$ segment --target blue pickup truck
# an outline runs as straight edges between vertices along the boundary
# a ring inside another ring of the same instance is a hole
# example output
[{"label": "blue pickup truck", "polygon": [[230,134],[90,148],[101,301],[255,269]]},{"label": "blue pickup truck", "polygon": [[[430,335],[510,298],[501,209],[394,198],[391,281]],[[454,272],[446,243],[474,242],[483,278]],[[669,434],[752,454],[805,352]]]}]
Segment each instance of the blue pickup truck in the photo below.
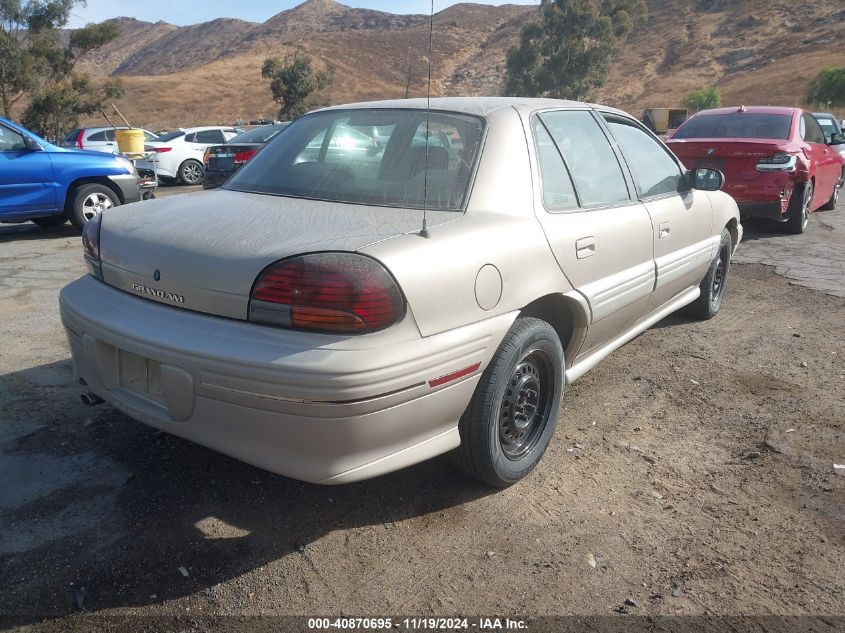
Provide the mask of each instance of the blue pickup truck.
[{"label": "blue pickup truck", "polygon": [[137,170],[131,161],[121,157],[103,153],[62,148],[52,144],[0,116],[0,223],[21,222],[29,220],[41,226],[57,226],[69,220],[78,230],[89,220],[109,207],[140,201],[142,197]]}]

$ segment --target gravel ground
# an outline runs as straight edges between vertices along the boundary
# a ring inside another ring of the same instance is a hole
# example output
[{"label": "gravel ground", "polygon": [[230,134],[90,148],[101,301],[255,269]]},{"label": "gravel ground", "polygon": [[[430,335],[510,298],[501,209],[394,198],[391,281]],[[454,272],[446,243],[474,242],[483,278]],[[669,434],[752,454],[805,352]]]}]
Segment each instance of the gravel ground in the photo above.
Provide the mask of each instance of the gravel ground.
[{"label": "gravel ground", "polygon": [[[83,272],[79,240],[69,227],[47,230],[21,224],[0,230],[0,617],[27,630],[88,631],[94,628],[85,614],[127,616],[125,631],[140,629],[141,615],[197,631],[196,617],[225,623],[225,631],[248,627],[239,616],[302,614],[614,615],[724,615],[833,616],[845,614],[845,472],[832,465],[845,463],[845,300],[833,295],[845,276],[844,261],[820,283],[830,294],[798,286],[808,276],[787,280],[761,264],[733,265],[722,314],[708,323],[672,316],[622,348],[567,391],[555,439],[539,467],[528,479],[505,491],[492,491],[457,475],[443,457],[378,479],[340,487],[319,487],[275,476],[136,423],[107,405],[91,409],[80,405],[57,312],[57,289]],[[842,245],[841,208],[813,216],[805,237],[771,237],[767,228],[750,225],[739,258],[771,264],[785,272],[805,265],[806,249],[793,247],[804,239],[819,256]]]}]

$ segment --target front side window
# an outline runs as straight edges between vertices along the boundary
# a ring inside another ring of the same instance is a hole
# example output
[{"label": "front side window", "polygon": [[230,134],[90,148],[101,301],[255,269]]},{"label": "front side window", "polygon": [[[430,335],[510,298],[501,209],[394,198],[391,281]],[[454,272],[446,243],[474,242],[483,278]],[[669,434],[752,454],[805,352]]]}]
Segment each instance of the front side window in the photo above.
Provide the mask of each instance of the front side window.
[{"label": "front side window", "polygon": [[657,141],[634,124],[622,117],[611,115],[604,115],[612,134],[620,147],[637,186],[639,194],[643,197],[650,197],[678,193],[683,175],[679,165]]},{"label": "front side window", "polygon": [[555,111],[543,113],[539,116],[563,156],[572,176],[583,206],[604,206],[622,203],[630,199],[624,176],[615,154],[607,138],[596,120],[586,111]]},{"label": "front side window", "polygon": [[556,145],[543,124],[539,119],[535,119],[533,124],[535,145],[537,154],[544,205],[548,211],[557,211],[577,208],[578,204],[571,178],[560,153]]},{"label": "front side window", "polygon": [[9,152],[20,151],[26,149],[26,144],[23,136],[15,131],[0,125],[0,152]]},{"label": "front side window", "polygon": [[462,209],[467,193],[472,168],[478,156],[483,130],[483,120],[464,114],[410,110],[342,109],[320,112],[302,117],[290,125],[281,136],[241,169],[226,183],[225,189],[378,206],[457,211]]}]

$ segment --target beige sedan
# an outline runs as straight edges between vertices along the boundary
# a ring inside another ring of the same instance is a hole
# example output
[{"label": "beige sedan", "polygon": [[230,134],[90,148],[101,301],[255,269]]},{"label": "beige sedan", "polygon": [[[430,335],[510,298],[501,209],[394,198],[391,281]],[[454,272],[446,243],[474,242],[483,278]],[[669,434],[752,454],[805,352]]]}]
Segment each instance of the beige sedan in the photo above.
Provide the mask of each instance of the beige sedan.
[{"label": "beige sedan", "polygon": [[642,331],[681,307],[705,320],[718,313],[726,285],[730,257],[743,235],[735,202],[720,191],[723,175],[710,169],[687,172],[659,140],[626,113],[601,106],[554,100],[459,98],[380,102],[328,108],[297,119],[220,189],[115,208],[86,225],[83,241],[90,274],[63,288],[60,304],[77,376],[91,405],[104,400],[137,420],[279,474],[328,485],[374,477],[447,452],[464,472],[494,486],[510,486],[534,469],[552,438],[564,387]]}]

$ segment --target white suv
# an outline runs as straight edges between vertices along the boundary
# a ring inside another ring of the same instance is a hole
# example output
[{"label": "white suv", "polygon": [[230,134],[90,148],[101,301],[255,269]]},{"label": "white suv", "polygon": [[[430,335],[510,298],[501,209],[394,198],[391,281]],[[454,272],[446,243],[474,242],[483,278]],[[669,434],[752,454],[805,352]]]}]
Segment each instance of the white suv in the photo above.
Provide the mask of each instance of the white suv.
[{"label": "white suv", "polygon": [[138,168],[153,169],[161,179],[177,179],[184,184],[191,185],[201,184],[203,179],[203,155],[208,146],[226,143],[240,133],[238,129],[231,127],[215,127],[198,127],[181,129],[165,134],[146,144],[146,150],[155,152],[155,165],[151,158],[137,163]]},{"label": "white suv", "polygon": [[[62,143],[62,147],[74,149],[79,149],[118,154],[119,152],[118,145],[116,140],[115,131],[119,130],[130,129],[124,126],[115,128],[110,127],[94,127],[78,128],[71,130]],[[144,132],[145,142],[150,142],[157,139],[156,135],[146,130],[141,130]]]}]

